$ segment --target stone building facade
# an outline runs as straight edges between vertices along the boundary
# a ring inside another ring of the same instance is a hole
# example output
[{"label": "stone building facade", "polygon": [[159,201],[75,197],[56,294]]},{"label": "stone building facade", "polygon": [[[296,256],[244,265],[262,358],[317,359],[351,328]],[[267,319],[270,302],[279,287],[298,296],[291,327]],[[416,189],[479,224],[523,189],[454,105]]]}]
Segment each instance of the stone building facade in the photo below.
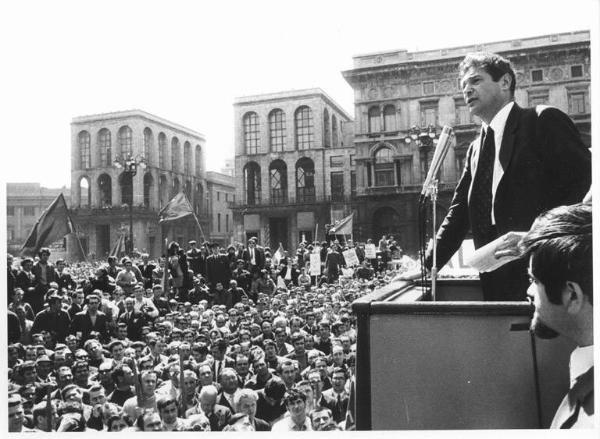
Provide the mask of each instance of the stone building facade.
[{"label": "stone building facade", "polygon": [[383,234],[393,234],[403,248],[411,254],[416,254],[418,247],[418,198],[435,146],[417,146],[416,142],[406,143],[411,127],[439,133],[444,125],[453,126],[457,139],[445,159],[440,175],[440,190],[438,204],[438,217],[441,222],[448,209],[454,188],[461,174],[468,145],[479,134],[480,122],[471,116],[463,100],[458,78],[458,65],[467,53],[477,51],[498,52],[511,61],[516,72],[516,102],[524,107],[544,104],[558,107],[570,116],[578,127],[586,144],[590,145],[591,118],[590,99],[590,32],[582,31],[476,45],[418,52],[409,52],[402,50],[373,53],[353,57],[354,68],[341,73],[354,90],[354,141],[357,185],[356,200],[358,214],[355,218],[355,239],[379,238]]},{"label": "stone building facade", "polygon": [[[148,253],[154,258],[163,252],[164,239],[174,239],[186,244],[188,239],[202,239],[193,216],[161,228],[158,223],[159,210],[179,191],[185,192],[205,233],[210,232],[205,165],[206,139],[200,133],[140,110],[118,112],[76,117],[72,120],[71,155],[71,208],[78,235],[86,252],[98,258],[104,258],[122,234],[128,239],[130,215],[133,221],[133,247],[139,251]],[[143,164],[137,165],[137,173],[134,177],[115,165],[115,160],[130,157]]]},{"label": "stone building facade", "polygon": [[355,187],[353,135],[353,125],[351,117],[334,101],[320,89],[308,89],[237,98],[234,103],[235,133],[235,175],[236,189],[235,200],[230,203],[234,213],[234,239],[245,243],[250,236],[257,236],[261,245],[276,249],[280,242],[286,250],[294,250],[301,239],[324,239],[324,226],[352,210],[351,195]]},{"label": "stone building facade", "polygon": [[[64,197],[68,205],[70,201],[70,191],[68,187],[58,188],[49,188],[43,187],[38,183],[7,183],[6,187],[7,229],[7,251],[14,255],[18,255],[22,247],[40,216],[61,193]],[[61,252],[66,252],[66,241],[62,240],[52,248],[53,258],[57,258],[56,254]]]},{"label": "stone building facade", "polygon": [[209,241],[218,243],[225,248],[232,242],[233,234],[233,213],[228,203],[235,202],[235,185],[233,176],[208,170],[206,173],[206,179],[208,192],[207,203],[208,203],[207,210],[210,214],[209,222],[210,226]]}]

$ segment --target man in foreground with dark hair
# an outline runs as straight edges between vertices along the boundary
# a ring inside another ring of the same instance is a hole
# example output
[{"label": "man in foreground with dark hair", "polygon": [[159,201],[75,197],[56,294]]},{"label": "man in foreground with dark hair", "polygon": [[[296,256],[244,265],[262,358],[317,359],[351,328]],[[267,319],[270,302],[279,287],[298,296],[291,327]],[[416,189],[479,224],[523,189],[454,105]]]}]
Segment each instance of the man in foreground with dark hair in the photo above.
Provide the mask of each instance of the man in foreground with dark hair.
[{"label": "man in foreground with dark hair", "polygon": [[572,352],[570,362],[570,389],[556,412],[550,428],[594,428],[594,403],[593,332],[592,206],[588,204],[578,204],[570,206],[563,206],[555,208],[539,216],[520,243],[525,255],[529,256],[529,276],[531,284],[527,294],[534,299],[535,311],[531,325],[532,331],[540,338],[553,338],[562,335],[574,341],[578,347]]}]

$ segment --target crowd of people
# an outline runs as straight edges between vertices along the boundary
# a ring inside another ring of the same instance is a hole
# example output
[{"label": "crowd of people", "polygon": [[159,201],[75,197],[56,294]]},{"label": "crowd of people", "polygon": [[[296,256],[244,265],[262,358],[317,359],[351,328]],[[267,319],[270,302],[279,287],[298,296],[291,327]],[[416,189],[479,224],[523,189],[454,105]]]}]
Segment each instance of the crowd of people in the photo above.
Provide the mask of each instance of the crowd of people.
[{"label": "crowd of people", "polygon": [[[395,240],[384,236],[378,243],[376,258],[366,258],[364,244],[329,242],[300,243],[296,254],[260,247],[255,237],[226,249],[217,244],[189,242],[186,250],[173,241],[159,261],[150,261],[148,255],[69,264],[61,259],[50,262],[51,250],[43,247],[35,258],[8,259],[8,303],[9,431],[253,431],[353,430],[354,426],[354,370],[356,358],[356,323],[350,303],[390,281],[414,261],[404,255],[403,264],[393,266],[388,262],[403,256]],[[342,252],[353,247],[360,265],[348,268]],[[320,268],[310,267],[311,254],[319,254]]]}]

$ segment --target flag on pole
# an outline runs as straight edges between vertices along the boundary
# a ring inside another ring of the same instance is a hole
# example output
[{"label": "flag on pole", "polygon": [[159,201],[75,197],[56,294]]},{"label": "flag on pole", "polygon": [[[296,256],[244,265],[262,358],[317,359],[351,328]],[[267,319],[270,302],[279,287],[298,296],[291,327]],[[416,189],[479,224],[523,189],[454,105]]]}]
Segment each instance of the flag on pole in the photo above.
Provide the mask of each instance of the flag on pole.
[{"label": "flag on pole", "polygon": [[48,246],[69,234],[73,233],[75,229],[69,214],[66,202],[62,193],[57,196],[57,197],[43,213],[35,224],[21,250],[21,256],[33,256],[37,254],[42,247]]},{"label": "flag on pole", "polygon": [[334,224],[330,229],[328,233],[330,235],[351,235],[353,227],[353,213]]},{"label": "flag on pole", "polygon": [[125,235],[120,235],[115,245],[112,249],[109,256],[113,256],[118,258],[121,254],[126,252],[125,243]]},{"label": "flag on pole", "polygon": [[194,213],[191,204],[183,192],[179,192],[181,193],[176,194],[159,213],[159,223],[162,223],[177,220],[185,217],[189,215],[194,215]]}]

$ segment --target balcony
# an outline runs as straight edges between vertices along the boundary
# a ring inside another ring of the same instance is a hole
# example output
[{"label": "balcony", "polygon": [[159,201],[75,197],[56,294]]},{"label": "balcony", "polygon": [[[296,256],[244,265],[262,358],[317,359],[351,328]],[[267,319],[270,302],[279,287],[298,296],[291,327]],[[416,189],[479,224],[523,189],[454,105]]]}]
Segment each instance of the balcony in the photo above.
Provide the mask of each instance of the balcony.
[{"label": "balcony", "polygon": [[246,209],[250,210],[257,209],[278,208],[293,207],[305,205],[310,206],[337,203],[350,203],[356,201],[355,197],[346,195],[342,196],[340,195],[330,196],[332,195],[321,196],[309,195],[301,192],[300,197],[288,197],[284,198],[280,197],[268,199],[255,200],[255,202],[250,204],[245,201],[228,202],[228,207],[231,209]]},{"label": "balcony", "polygon": [[[382,186],[378,187],[374,186],[365,188],[364,193],[358,196],[388,195],[399,194],[409,194],[420,193],[424,184],[420,183],[418,184],[409,184],[398,186]],[[456,183],[449,182],[447,183],[440,183],[438,186],[438,191],[452,191],[456,188]]]},{"label": "balcony", "polygon": [[[129,206],[124,204],[119,206],[95,207],[72,207],[70,210],[71,214],[80,218],[108,217],[106,216],[117,218],[121,217],[125,218],[129,218],[130,210]],[[159,209],[145,206],[146,205],[137,205],[132,207],[131,212],[135,218],[158,218]]]}]

